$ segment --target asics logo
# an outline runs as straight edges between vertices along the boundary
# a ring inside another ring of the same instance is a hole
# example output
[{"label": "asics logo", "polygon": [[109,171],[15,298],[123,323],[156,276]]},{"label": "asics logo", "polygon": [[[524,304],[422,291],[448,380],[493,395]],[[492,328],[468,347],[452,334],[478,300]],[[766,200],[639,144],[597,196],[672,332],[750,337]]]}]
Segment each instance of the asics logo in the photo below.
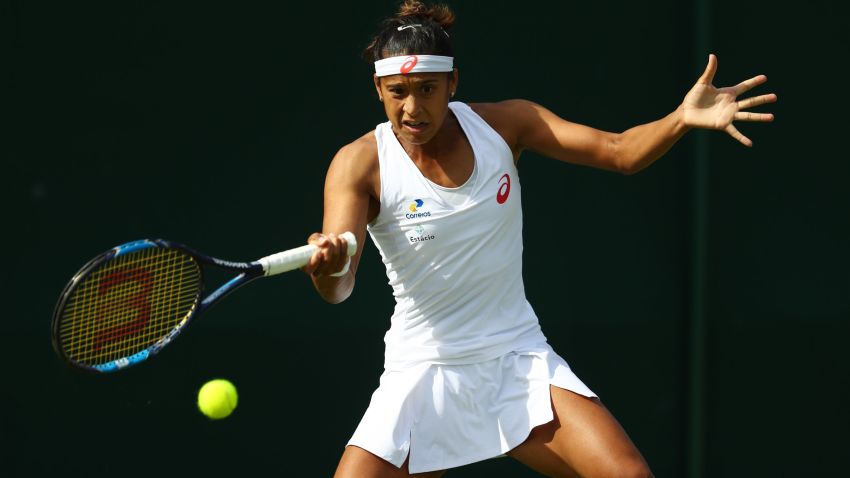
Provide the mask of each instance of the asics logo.
[{"label": "asics logo", "polygon": [[510,192],[510,188],[511,182],[509,174],[505,173],[499,180],[499,188],[496,197],[496,201],[500,204],[504,204],[508,198]]},{"label": "asics logo", "polygon": [[418,62],[418,56],[414,55],[407,58],[405,62],[401,65],[400,69],[400,73],[404,75],[408,74],[415,66]]}]

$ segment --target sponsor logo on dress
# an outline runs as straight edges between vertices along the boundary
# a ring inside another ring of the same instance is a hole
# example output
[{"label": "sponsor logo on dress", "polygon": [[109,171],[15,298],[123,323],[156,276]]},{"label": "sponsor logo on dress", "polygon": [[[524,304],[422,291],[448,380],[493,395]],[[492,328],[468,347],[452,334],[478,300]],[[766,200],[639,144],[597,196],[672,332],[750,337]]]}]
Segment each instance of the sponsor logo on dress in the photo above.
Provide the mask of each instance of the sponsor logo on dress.
[{"label": "sponsor logo on dress", "polygon": [[435,235],[428,232],[426,228],[422,225],[416,225],[412,231],[408,232],[407,238],[410,244],[415,244],[436,239],[435,238]]},{"label": "sponsor logo on dress", "polygon": [[499,186],[496,197],[497,204],[504,204],[507,200],[510,193],[510,188],[511,182],[509,174],[505,173],[499,180]]},{"label": "sponsor logo on dress", "polygon": [[407,206],[407,211],[410,211],[405,213],[405,218],[410,219],[416,219],[426,217],[430,217],[431,215],[430,211],[422,211],[420,210],[425,204],[424,200],[420,199],[416,199]]},{"label": "sponsor logo on dress", "polygon": [[[431,212],[427,210],[428,206],[425,200],[421,199],[415,199],[410,202],[405,202],[402,210],[406,219],[413,220],[431,217]],[[428,241],[435,240],[435,235],[428,230],[434,227],[427,224],[420,223],[413,225],[412,229],[407,229],[404,234],[410,244],[417,244]]]}]

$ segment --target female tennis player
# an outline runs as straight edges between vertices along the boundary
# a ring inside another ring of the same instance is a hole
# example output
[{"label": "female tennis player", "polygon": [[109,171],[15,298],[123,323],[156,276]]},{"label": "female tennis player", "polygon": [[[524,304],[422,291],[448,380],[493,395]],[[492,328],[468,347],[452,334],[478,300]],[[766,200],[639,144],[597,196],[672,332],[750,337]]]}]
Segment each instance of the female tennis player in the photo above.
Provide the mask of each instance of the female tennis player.
[{"label": "female tennis player", "polygon": [[[733,121],[772,121],[773,115],[742,110],[777,100],[773,93],[738,101],[738,96],[767,80],[759,75],[727,89],[712,86],[718,60],[711,54],[705,71],[677,109],[664,118],[615,134],[568,122],[539,105],[522,100],[472,104],[451,101],[458,86],[458,70],[454,68],[450,31],[454,16],[448,8],[407,0],[398,14],[384,21],[366,52],[375,67],[374,86],[389,120],[338,151],[329,168],[325,183],[323,232],[310,235],[309,242],[319,247],[305,268],[322,298],[334,304],[347,298],[354,287],[358,263],[367,230],[381,254],[396,303],[386,337],[385,368],[371,402],[343,454],[335,475],[339,478],[441,476],[445,470],[505,454],[550,477],[652,477],[646,461],[613,416],[550,347],[525,296],[522,275],[522,217],[517,160],[525,149],[566,162],[630,174],[648,167],[691,128],[721,129],[748,147],[752,142],[735,128]],[[345,241],[336,234],[348,230],[355,232],[360,250],[347,262]]]}]

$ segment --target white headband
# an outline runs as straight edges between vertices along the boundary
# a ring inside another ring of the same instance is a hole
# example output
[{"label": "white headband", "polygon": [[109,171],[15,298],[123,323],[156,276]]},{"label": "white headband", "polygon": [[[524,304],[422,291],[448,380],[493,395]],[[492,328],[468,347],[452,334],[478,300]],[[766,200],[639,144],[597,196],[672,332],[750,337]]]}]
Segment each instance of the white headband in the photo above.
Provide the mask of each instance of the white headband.
[{"label": "white headband", "polygon": [[433,72],[449,72],[453,71],[453,57],[430,55],[411,55],[409,56],[397,56],[383,59],[375,62],[375,71],[377,76],[380,77],[401,74]]}]

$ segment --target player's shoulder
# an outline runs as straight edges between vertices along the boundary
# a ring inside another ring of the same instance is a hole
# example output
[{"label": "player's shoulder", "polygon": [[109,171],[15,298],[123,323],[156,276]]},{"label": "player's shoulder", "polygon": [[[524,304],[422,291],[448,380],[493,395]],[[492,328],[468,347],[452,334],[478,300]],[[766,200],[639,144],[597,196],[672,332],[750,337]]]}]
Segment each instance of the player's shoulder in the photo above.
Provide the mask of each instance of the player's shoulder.
[{"label": "player's shoulder", "polygon": [[373,131],[370,132],[341,147],[332,160],[329,170],[329,174],[333,173],[335,177],[341,177],[348,181],[359,182],[363,181],[370,182],[376,177],[379,171],[378,152],[377,142]]},{"label": "player's shoulder", "polygon": [[335,161],[338,159],[345,161],[351,161],[364,162],[372,160],[377,161],[378,155],[378,149],[376,137],[373,130],[360,137],[340,148],[334,159]]},{"label": "player's shoulder", "polygon": [[504,101],[485,103],[470,103],[469,106],[473,111],[489,123],[492,122],[509,122],[517,119],[517,115],[525,115],[534,111],[538,106],[533,102],[523,99],[509,99]]},{"label": "player's shoulder", "polygon": [[533,117],[536,105],[532,102],[521,99],[510,99],[502,101],[489,103],[472,103],[468,106],[477,114],[492,128],[501,135],[512,150],[516,150],[521,133],[530,122]]}]

